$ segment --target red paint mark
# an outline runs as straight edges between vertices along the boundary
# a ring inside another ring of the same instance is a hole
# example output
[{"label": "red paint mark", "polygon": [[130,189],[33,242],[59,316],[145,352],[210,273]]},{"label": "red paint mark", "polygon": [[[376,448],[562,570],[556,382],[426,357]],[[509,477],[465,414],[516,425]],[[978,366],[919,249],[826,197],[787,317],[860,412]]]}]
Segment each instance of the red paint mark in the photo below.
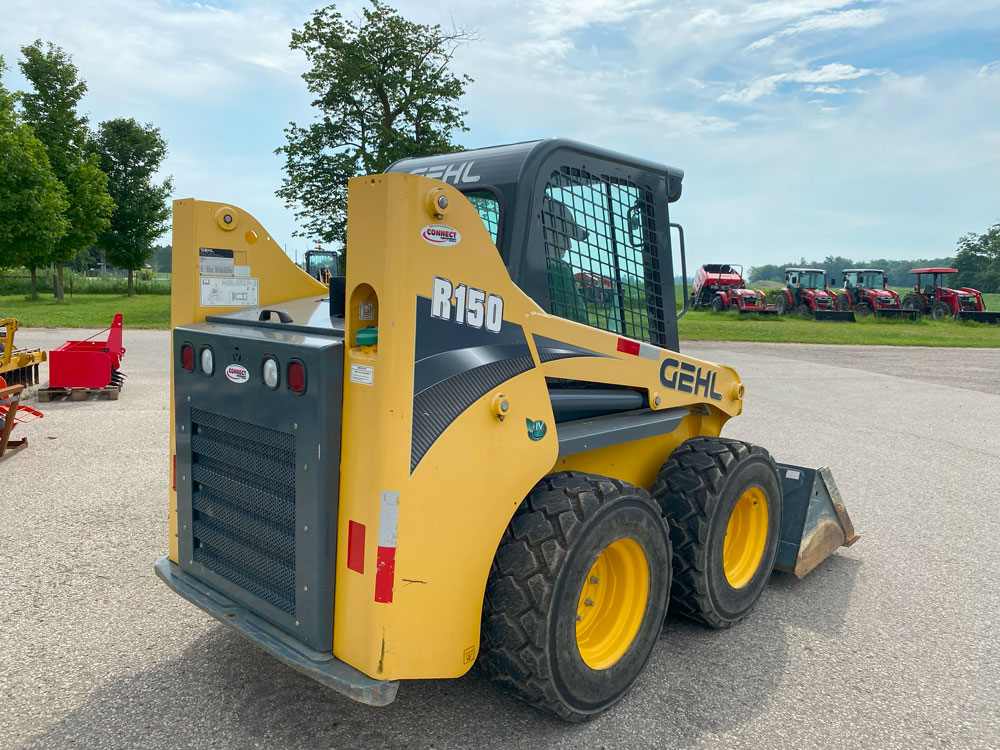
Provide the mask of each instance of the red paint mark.
[{"label": "red paint mark", "polygon": [[397,548],[379,546],[377,552],[377,563],[374,601],[381,603],[391,603],[393,598],[395,555]]},{"label": "red paint mark", "polygon": [[621,352],[633,355],[639,355],[640,351],[640,346],[639,342],[632,341],[622,338],[618,338],[617,350]]},{"label": "red paint mark", "polygon": [[365,535],[365,525],[352,520],[349,522],[347,567],[361,574],[364,574]]}]

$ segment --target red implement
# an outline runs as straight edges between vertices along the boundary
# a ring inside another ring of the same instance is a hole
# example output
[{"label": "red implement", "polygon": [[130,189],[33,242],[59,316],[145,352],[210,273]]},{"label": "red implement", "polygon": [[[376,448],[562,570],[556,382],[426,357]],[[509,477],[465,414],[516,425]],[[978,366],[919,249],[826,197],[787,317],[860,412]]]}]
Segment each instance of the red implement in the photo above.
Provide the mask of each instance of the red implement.
[{"label": "red implement", "polygon": [[[122,314],[116,314],[110,328],[82,341],[69,341],[49,353],[49,388],[103,388],[110,385],[121,388],[124,376],[119,370],[121,360],[126,350],[122,344]],[[94,337],[106,331],[108,335],[107,340],[94,340]]]}]

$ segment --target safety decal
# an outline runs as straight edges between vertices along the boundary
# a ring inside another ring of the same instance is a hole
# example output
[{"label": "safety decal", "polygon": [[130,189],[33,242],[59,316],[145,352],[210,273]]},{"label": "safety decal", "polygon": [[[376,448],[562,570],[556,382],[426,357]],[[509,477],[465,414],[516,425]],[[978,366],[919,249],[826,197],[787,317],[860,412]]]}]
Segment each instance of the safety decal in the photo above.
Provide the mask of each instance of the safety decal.
[{"label": "safety decal", "polygon": [[200,275],[207,275],[230,276],[234,276],[234,251],[230,249],[199,248],[199,271]]},{"label": "safety decal", "polygon": [[433,245],[446,247],[458,245],[461,240],[461,236],[458,230],[446,225],[433,224],[424,227],[421,231],[421,237],[427,242]]},{"label": "safety decal", "polygon": [[381,497],[379,521],[374,600],[379,603],[391,603],[393,599],[394,577],[398,522],[399,502],[399,492],[393,491],[382,491]]},{"label": "safety decal", "polygon": [[539,441],[544,437],[547,431],[547,427],[544,421],[540,420],[536,420],[526,419],[528,438],[533,441]]},{"label": "safety decal", "polygon": [[374,383],[374,367],[355,364],[351,364],[349,378],[350,382],[372,386]]},{"label": "safety decal", "polygon": [[433,276],[430,313],[432,317],[439,318],[477,329],[484,329],[492,333],[499,333],[502,329],[504,300],[499,295],[488,294],[482,290],[462,284],[454,285],[447,279]]},{"label": "safety decal", "polygon": [[652,360],[658,360],[660,355],[660,349],[652,345],[623,338],[618,338],[617,351]]},{"label": "safety decal", "polygon": [[241,384],[246,383],[249,379],[249,372],[246,367],[234,363],[227,366],[225,372],[226,378],[233,382]]}]

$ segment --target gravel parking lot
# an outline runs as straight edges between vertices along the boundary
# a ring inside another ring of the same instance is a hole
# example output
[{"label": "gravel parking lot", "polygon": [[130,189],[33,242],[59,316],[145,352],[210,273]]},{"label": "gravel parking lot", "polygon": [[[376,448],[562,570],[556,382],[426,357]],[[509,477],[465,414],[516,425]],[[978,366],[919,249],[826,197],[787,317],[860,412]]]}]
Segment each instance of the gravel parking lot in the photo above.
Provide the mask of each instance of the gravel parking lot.
[{"label": "gravel parking lot", "polygon": [[[493,688],[476,667],[462,680],[403,682],[396,703],[380,710],[356,704],[287,668],[169,591],[153,574],[153,562],[167,547],[169,332],[125,331],[127,385],[118,401],[54,402],[43,406],[46,418],[21,428],[31,445],[0,468],[0,747],[235,747],[466,748],[470,747],[929,748],[1000,748],[1000,661],[996,572],[1000,567],[1000,350],[954,350],[700,342],[681,346],[689,354],[735,366],[748,386],[744,415],[730,422],[724,434],[763,444],[782,462],[831,466],[861,539],[802,580],[777,573],[750,618],[726,632],[669,618],[649,667],[628,697],[615,710],[584,726],[569,726],[547,719]],[[18,342],[51,348],[81,331],[21,330]]]}]

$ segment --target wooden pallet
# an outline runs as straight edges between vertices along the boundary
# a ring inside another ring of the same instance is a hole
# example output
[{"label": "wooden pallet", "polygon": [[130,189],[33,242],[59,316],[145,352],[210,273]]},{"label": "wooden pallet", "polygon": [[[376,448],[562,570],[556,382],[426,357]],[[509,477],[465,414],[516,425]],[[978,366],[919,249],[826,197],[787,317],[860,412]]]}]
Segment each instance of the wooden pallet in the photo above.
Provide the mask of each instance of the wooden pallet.
[{"label": "wooden pallet", "polygon": [[109,400],[116,400],[119,398],[120,388],[113,386],[108,386],[101,388],[55,388],[47,386],[38,389],[38,396],[39,402],[48,402],[52,400],[66,399],[74,401],[84,401],[93,393],[98,399],[102,394],[106,395]]}]

